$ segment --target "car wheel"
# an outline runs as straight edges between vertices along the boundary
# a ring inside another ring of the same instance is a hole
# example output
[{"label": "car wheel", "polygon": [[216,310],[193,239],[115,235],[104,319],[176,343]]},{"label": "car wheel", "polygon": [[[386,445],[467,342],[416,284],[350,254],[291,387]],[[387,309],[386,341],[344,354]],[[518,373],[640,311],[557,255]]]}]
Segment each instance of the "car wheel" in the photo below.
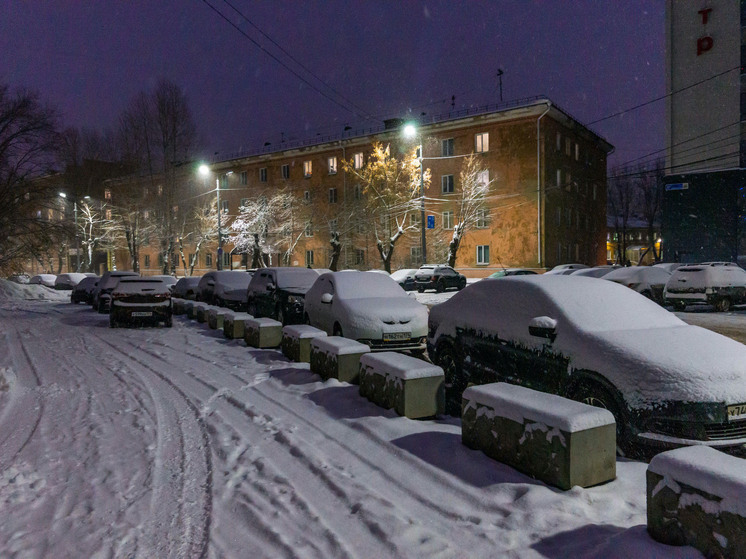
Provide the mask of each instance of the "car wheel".
[{"label": "car wheel", "polygon": [[445,412],[450,415],[455,416],[461,416],[462,399],[462,395],[468,384],[468,380],[463,372],[457,349],[449,343],[442,343],[436,351],[437,363],[444,371],[445,403]]},{"label": "car wheel", "polygon": [[685,303],[681,301],[677,301],[673,303],[673,307],[675,311],[682,312],[684,311],[686,307],[686,303]]},{"label": "car wheel", "polygon": [[730,298],[726,297],[722,297],[716,301],[715,306],[716,311],[721,312],[728,312],[731,308],[731,302]]},{"label": "car wheel", "polygon": [[341,326],[337,323],[336,322],[333,328],[333,335],[336,336],[343,337],[343,332]]},{"label": "car wheel", "polygon": [[619,398],[614,396],[611,391],[602,385],[596,382],[590,381],[585,382],[581,381],[579,385],[572,391],[572,399],[590,405],[608,410],[614,416],[616,424],[617,453],[621,456],[633,456],[634,454],[627,428],[629,420],[620,403]]},{"label": "car wheel", "polygon": [[445,283],[443,280],[439,280],[436,285],[436,291],[437,293],[441,293],[445,291]]},{"label": "car wheel", "polygon": [[424,287],[420,286],[418,286],[417,289],[418,293],[423,293],[424,291]]},{"label": "car wheel", "polygon": [[466,279],[462,279],[459,283],[458,288],[459,291],[465,288],[467,281],[466,283]]}]

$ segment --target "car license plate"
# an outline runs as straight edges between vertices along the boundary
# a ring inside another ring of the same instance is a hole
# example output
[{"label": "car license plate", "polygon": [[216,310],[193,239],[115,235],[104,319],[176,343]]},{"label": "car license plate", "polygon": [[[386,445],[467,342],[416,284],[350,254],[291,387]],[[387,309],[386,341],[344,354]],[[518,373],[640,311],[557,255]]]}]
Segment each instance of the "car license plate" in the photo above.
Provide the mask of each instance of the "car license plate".
[{"label": "car license plate", "polygon": [[731,405],[727,407],[727,412],[729,422],[730,421],[742,419],[746,419],[746,404],[738,404],[736,405]]},{"label": "car license plate", "polygon": [[387,332],[383,334],[383,339],[385,342],[390,341],[395,341],[408,340],[411,336],[411,332]]},{"label": "car license plate", "polygon": [[131,313],[132,318],[133,317],[151,317],[152,315],[152,311],[136,311]]}]

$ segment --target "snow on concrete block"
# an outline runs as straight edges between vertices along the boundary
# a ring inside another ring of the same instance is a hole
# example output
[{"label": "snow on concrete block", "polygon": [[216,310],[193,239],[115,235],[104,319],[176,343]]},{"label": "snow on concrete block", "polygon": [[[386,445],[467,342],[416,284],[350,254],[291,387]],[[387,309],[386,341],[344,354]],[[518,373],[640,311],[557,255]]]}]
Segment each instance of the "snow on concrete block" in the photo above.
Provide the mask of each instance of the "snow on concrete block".
[{"label": "snow on concrete block", "polygon": [[587,487],[616,479],[616,424],[613,416],[609,411],[557,396],[505,383],[495,383],[469,387],[464,391],[462,405],[462,443],[469,447],[480,450],[491,457],[548,484],[567,490],[575,486]]},{"label": "snow on concrete block", "polygon": [[185,309],[187,317],[191,319],[196,319],[197,307],[201,305],[207,305],[204,303],[191,301],[185,305]]},{"label": "snow on concrete block", "polygon": [[182,315],[186,313],[186,304],[191,302],[184,299],[176,298],[172,298],[172,314],[177,315]]},{"label": "snow on concrete block", "polygon": [[211,307],[208,312],[208,324],[211,329],[222,329],[224,326],[224,317],[229,311],[224,308],[218,307]]},{"label": "snow on concrete block", "polygon": [[282,339],[282,323],[269,318],[252,318],[245,321],[244,326],[245,330],[244,335],[244,339],[249,346],[257,348],[275,348],[281,345]]},{"label": "snow on concrete block", "polygon": [[707,557],[746,558],[746,460],[732,456],[703,445],[676,449],[656,455],[650,462],[647,472],[647,519],[648,531],[655,540],[668,545],[689,545],[699,550]]},{"label": "snow on concrete block", "polygon": [[199,304],[195,305],[195,316],[196,320],[200,323],[206,323],[208,319],[208,314],[210,309],[214,307],[204,303]]},{"label": "snow on concrete block", "polygon": [[367,353],[360,358],[360,394],[379,406],[386,408],[394,408],[399,415],[414,419],[436,416],[444,412],[444,374],[442,368],[417,358],[394,352]]},{"label": "snow on concrete block", "polygon": [[311,342],[310,367],[312,372],[318,374],[325,380],[333,378],[343,382],[357,383],[359,375],[360,357],[365,354],[370,352],[370,348],[366,345],[351,339],[337,336],[315,337]]},{"label": "snow on concrete block", "polygon": [[227,312],[225,316],[224,315],[223,328],[224,336],[229,339],[243,339],[245,334],[245,324],[246,320],[253,319],[254,317],[247,313],[243,313]]},{"label": "snow on concrete block", "polygon": [[282,341],[281,345],[283,354],[292,361],[310,363],[311,345],[311,341],[318,337],[325,337],[328,335],[324,331],[308,325],[289,325],[282,328]]}]

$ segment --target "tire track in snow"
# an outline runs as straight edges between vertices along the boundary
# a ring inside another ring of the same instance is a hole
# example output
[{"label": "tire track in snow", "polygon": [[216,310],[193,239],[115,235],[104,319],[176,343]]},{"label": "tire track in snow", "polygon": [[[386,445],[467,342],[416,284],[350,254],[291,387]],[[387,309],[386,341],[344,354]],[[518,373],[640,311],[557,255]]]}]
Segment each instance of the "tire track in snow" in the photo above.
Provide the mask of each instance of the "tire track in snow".
[{"label": "tire track in snow", "polygon": [[[186,394],[163,373],[153,368],[148,361],[136,358],[136,352],[127,352],[98,334],[98,339],[119,354],[124,362],[129,362],[133,371],[140,377],[155,403],[158,429],[154,482],[151,500],[152,521],[148,523],[147,543],[157,548],[149,552],[164,557],[206,557],[208,552],[212,503],[212,468],[209,438],[199,410]],[[177,514],[172,518],[174,508]]]}]

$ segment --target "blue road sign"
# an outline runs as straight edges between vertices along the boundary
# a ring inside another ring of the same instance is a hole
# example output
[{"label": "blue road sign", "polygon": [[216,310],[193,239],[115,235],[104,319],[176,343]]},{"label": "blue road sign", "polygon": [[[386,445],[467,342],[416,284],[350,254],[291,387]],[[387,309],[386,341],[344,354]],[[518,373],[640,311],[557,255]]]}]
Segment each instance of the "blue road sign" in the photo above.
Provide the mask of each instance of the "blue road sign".
[{"label": "blue road sign", "polygon": [[435,216],[433,215],[428,215],[427,218],[427,229],[434,229],[435,225]]}]

